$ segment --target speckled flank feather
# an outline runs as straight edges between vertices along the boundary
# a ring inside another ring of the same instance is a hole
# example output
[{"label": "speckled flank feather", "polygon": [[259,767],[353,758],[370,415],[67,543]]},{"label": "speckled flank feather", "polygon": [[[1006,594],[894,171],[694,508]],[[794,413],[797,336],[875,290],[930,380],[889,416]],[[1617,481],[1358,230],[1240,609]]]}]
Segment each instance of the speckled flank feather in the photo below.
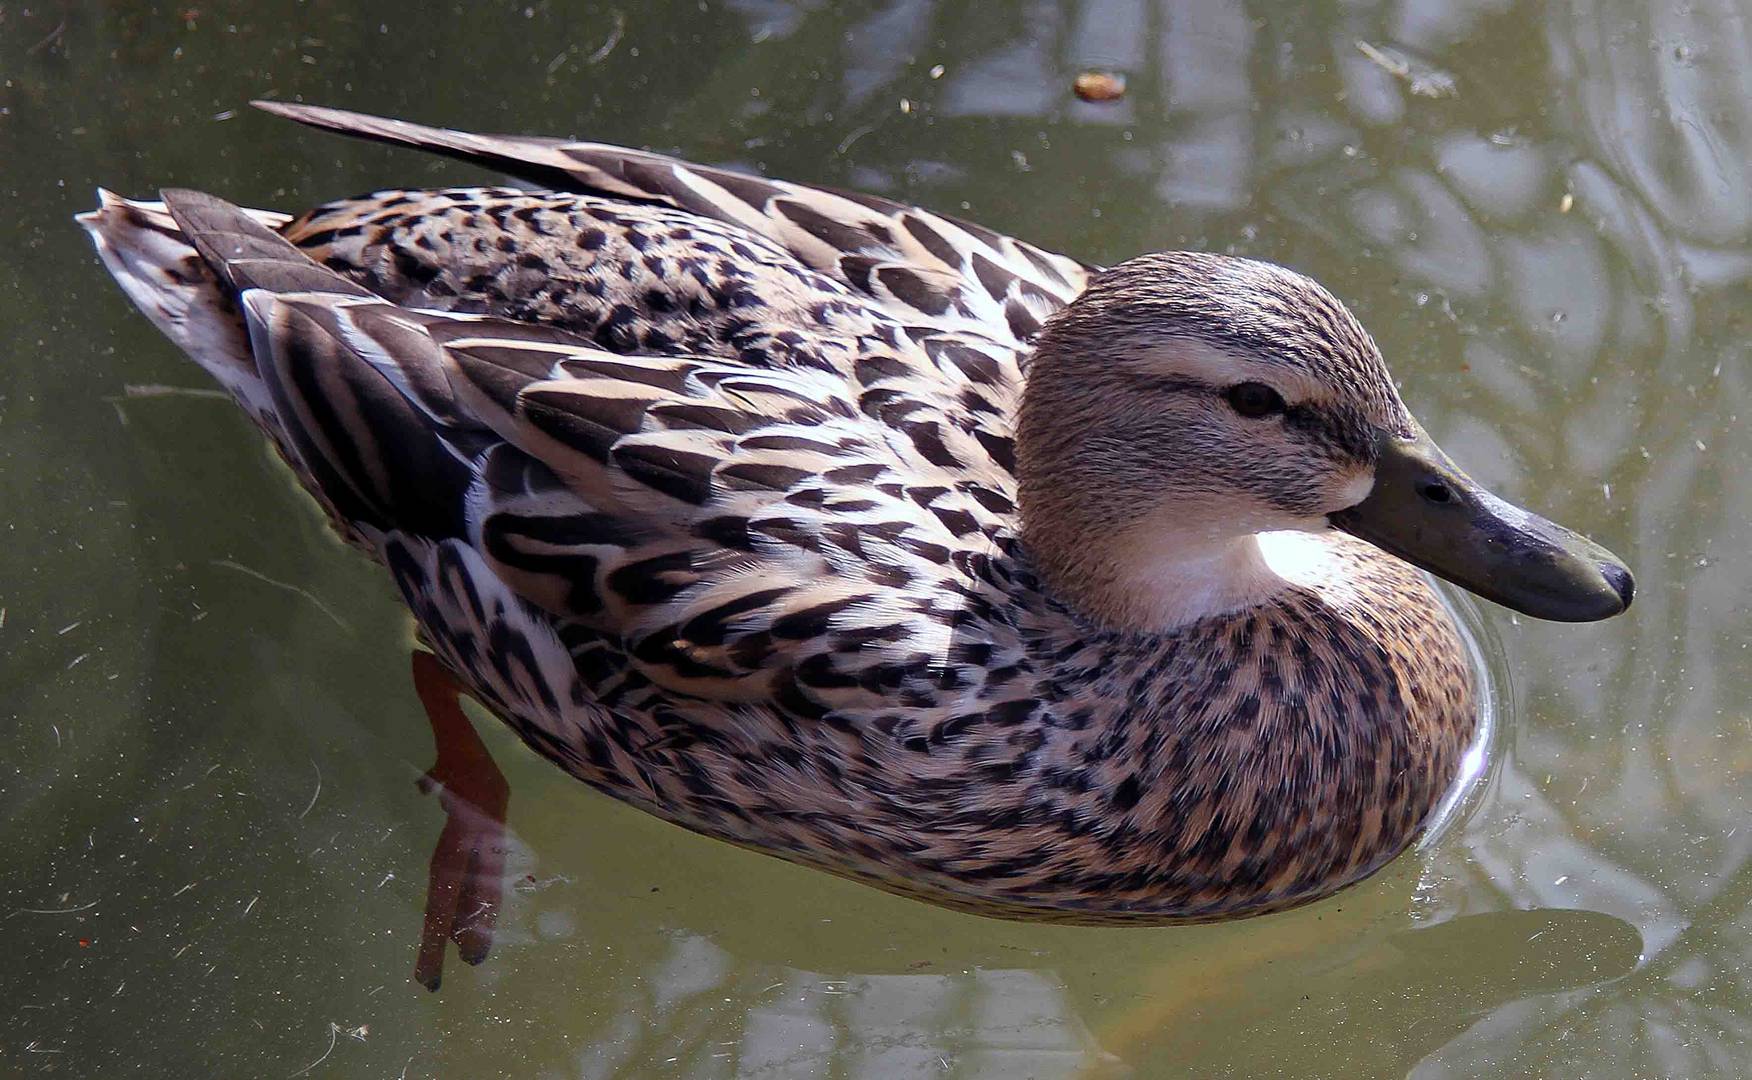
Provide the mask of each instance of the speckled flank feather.
[{"label": "speckled flank feather", "polygon": [[907,206],[752,178],[592,144],[465,135],[324,110],[280,108],[300,120],[483,161],[560,190],[385,191],[282,220],[191,193],[166,193],[169,211],[110,198],[87,220],[107,264],[160,326],[235,392],[347,535],[385,563],[437,655],[532,747],[592,786],[694,830],[928,899],[997,915],[1077,921],[1168,921],[1260,912],[1308,901],[1359,879],[1407,846],[1453,778],[1474,723],[1470,684],[1451,625],[1416,572],[1351,539],[1327,537],[1325,570],[1261,605],[1160,635],[1097,627],[1042,587],[1020,540],[1013,441],[1029,351],[1039,326],[1086,287],[1081,264]]}]

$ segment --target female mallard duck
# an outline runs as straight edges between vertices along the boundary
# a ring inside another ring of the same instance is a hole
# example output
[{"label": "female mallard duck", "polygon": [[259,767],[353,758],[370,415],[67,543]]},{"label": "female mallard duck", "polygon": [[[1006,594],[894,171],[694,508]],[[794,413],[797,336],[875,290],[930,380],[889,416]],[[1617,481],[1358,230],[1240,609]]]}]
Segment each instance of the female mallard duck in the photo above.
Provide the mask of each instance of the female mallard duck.
[{"label": "female mallard duck", "polygon": [[1618,614],[1631,600],[1631,574],[1605,549],[1485,493],[1435,447],[1403,406],[1374,343],[1346,308],[1312,280],[1268,263],[1198,253],[1147,254],[1103,271],[902,203],[762,179],[599,144],[465,134],[321,108],[263,103],[262,108],[312,125],[444,153],[520,175],[547,188],[385,191],[288,218],[177,190],[151,205],[110,197],[83,219],[113,276],[157,326],[223,383],[262,427],[345,536],[386,564],[442,666],[537,750],[595,788],[690,829],[918,897],[991,915],[1082,922],[1163,922],[1255,914],[1306,902],[1362,879],[1409,845],[1452,783],[1476,724],[1473,680],[1454,624],[1414,565],[1532,616],[1581,622]]}]

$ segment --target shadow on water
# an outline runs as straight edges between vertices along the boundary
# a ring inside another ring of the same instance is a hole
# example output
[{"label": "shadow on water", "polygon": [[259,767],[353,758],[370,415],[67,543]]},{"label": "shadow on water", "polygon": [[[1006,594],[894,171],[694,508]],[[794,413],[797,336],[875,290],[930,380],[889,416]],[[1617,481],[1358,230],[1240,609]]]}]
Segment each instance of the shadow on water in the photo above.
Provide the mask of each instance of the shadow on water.
[{"label": "shadow on water", "polygon": [[[0,304],[8,330],[0,392],[0,911],[14,948],[0,986],[4,1071],[69,1075],[566,1076],[1742,1075],[1752,1012],[1748,799],[1752,794],[1752,565],[1740,555],[1752,518],[1752,356],[1752,50],[1737,1],[1580,0],[1507,6],[1463,0],[1298,5],[1112,0],[1013,2],[511,4],[439,16],[320,1],[237,10],[0,6]],[[375,569],[334,545],[231,405],[193,394],[199,374],[124,304],[69,221],[100,183],[134,195],[174,182],[287,209],[380,186],[485,179],[460,166],[307,133],[238,110],[267,93],[477,129],[585,135],[923,203],[1097,262],[1181,246],[1284,261],[1327,282],[1372,328],[1427,428],[1483,483],[1606,541],[1638,569],[1640,598],[1629,616],[1591,628],[1552,627],[1485,612],[1501,695],[1499,749],[1474,806],[1435,842],[1344,895],[1305,910],[1238,924],[1163,930],[1041,929],[943,912],[689,836],[589,794],[481,725],[513,785],[514,885],[493,959],[428,996],[408,982],[436,808],[412,790],[431,748],[406,676],[407,623]],[[1067,87],[1089,65],[1127,72],[1125,101],[1083,104]],[[1419,94],[1397,64],[1452,77],[1453,96]]]}]

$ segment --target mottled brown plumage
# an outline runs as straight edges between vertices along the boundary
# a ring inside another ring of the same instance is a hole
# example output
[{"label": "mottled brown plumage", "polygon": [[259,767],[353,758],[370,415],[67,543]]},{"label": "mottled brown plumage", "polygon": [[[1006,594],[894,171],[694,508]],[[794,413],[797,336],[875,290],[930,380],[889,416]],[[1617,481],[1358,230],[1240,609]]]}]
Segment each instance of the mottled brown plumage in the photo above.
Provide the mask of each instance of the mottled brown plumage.
[{"label": "mottled brown plumage", "polygon": [[183,192],[159,206],[110,198],[86,221],[110,270],[145,312],[238,396],[349,538],[386,564],[437,656],[533,748],[597,789],[694,830],[915,896],[995,915],[1092,922],[1206,919],[1298,905],[1357,881],[1408,846],[1452,782],[1477,718],[1472,679],[1452,622],[1412,567],[1325,526],[1369,494],[1382,439],[1416,432],[1373,344],[1342,305],[1313,282],[1278,267],[1204,254],[1149,255],[1101,273],[986,230],[881,199],[829,193],[599,145],[449,132],[328,110],[273,106],[305,122],[490,163],[547,187],[389,191],[327,205],[291,220]]}]

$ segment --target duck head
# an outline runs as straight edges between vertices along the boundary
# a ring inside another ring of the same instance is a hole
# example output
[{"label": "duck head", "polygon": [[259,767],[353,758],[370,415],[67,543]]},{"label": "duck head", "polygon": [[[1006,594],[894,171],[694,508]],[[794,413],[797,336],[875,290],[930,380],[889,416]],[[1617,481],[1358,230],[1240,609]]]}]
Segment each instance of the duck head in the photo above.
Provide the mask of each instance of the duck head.
[{"label": "duck head", "polygon": [[1623,612],[1632,599],[1632,574],[1614,554],[1576,533],[1499,499],[1464,474],[1430,439],[1403,404],[1374,342],[1345,307],[1315,281],[1270,263],[1197,253],[1158,253],[1135,258],[1097,275],[1083,295],[1046,322],[1028,369],[1017,436],[1023,538],[1049,587],[1087,615],[1110,625],[1160,631],[1258,603],[1285,584],[1271,536],[1338,528],[1487,599],[1543,620],[1592,621]]}]

